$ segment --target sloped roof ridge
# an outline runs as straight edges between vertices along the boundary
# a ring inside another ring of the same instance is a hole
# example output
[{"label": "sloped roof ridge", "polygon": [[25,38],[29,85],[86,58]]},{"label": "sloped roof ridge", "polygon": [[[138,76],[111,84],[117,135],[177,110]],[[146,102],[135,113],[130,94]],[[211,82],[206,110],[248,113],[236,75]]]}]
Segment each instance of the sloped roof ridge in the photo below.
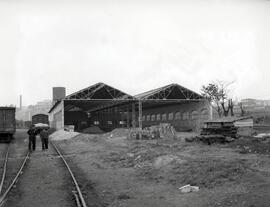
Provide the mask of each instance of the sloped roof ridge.
[{"label": "sloped roof ridge", "polygon": [[71,96],[76,95],[76,94],[88,89],[95,87],[99,85],[103,84],[105,83],[99,82],[94,84],[79,90],[70,94],[65,97],[65,99],[70,97]]},{"label": "sloped roof ridge", "polygon": [[83,92],[83,91],[91,89],[95,87],[97,88],[99,87],[103,88],[104,87],[108,87],[113,89],[123,94],[123,95],[112,99],[120,99],[124,97],[125,98],[134,98],[133,96],[122,91],[116,88],[102,82],[99,82],[97,83],[82,89],[71,94],[65,97],[65,99],[68,99],[73,96],[76,96],[76,94]]},{"label": "sloped roof ridge", "polygon": [[178,87],[191,92],[195,94],[200,97],[202,96],[196,92],[193,91],[183,86],[176,83],[174,83],[161,87],[154,89],[151,90],[146,92],[135,95],[134,97],[138,99],[144,99],[150,96],[160,92],[160,91],[165,90],[168,88],[173,87]]},{"label": "sloped roof ridge", "polygon": [[175,83],[167,85],[166,85],[158,88],[147,91],[136,95],[134,97],[138,99],[144,98],[144,97],[152,95],[166,89],[166,88],[176,85]]}]

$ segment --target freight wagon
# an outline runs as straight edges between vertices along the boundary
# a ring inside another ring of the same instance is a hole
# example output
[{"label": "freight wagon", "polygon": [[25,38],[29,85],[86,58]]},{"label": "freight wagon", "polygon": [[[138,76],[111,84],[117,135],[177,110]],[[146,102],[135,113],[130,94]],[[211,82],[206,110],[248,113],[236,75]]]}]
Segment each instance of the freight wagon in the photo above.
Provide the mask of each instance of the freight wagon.
[{"label": "freight wagon", "polygon": [[16,126],[15,113],[16,109],[13,107],[0,107],[0,141],[10,142],[16,130]]},{"label": "freight wagon", "polygon": [[48,115],[44,114],[35,114],[37,115],[33,115],[32,118],[32,125],[34,125],[36,130],[37,130],[37,131],[39,134],[42,129],[49,129],[49,120]]},{"label": "freight wagon", "polygon": [[30,127],[32,123],[31,121],[25,121],[24,124],[26,128],[30,128]]},{"label": "freight wagon", "polygon": [[32,124],[34,125],[40,123],[44,124],[48,124],[49,126],[49,120],[48,115],[44,114],[35,114],[37,115],[33,115],[32,118]]}]

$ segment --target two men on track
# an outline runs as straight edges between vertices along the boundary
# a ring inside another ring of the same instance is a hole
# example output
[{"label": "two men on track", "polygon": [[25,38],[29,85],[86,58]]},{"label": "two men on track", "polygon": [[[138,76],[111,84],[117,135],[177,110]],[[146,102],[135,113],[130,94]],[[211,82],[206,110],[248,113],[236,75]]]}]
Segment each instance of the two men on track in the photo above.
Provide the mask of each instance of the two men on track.
[{"label": "two men on track", "polygon": [[36,143],[36,139],[37,131],[33,125],[32,125],[27,132],[27,133],[29,136],[29,140],[28,147],[29,151],[35,151]]},{"label": "two men on track", "polygon": [[29,151],[35,151],[36,145],[36,135],[39,134],[41,139],[42,145],[42,150],[47,150],[48,148],[48,142],[49,134],[47,129],[36,129],[34,125],[32,125],[27,132],[27,133],[29,136],[29,141],[28,145]]},{"label": "two men on track", "polygon": [[48,141],[49,135],[47,129],[43,129],[40,133],[40,136],[42,144],[42,150],[48,149]]}]

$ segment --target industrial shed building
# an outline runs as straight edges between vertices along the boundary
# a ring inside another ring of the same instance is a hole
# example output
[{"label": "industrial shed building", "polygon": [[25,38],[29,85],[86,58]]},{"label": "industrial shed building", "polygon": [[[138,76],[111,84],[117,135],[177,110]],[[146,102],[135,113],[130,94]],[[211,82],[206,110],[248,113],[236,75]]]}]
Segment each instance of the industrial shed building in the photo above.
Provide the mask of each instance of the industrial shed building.
[{"label": "industrial shed building", "polygon": [[172,84],[133,96],[123,92],[115,88],[103,83],[98,83],[66,96],[64,99],[57,101],[49,111],[51,123],[51,127],[58,129],[74,125],[75,131],[79,131],[90,126],[97,126],[105,131],[109,131],[115,128],[122,127],[133,128],[137,127],[142,128],[161,123],[171,123],[177,131],[198,131],[202,126],[204,121],[209,119],[210,113],[208,101],[195,92],[177,84]]}]

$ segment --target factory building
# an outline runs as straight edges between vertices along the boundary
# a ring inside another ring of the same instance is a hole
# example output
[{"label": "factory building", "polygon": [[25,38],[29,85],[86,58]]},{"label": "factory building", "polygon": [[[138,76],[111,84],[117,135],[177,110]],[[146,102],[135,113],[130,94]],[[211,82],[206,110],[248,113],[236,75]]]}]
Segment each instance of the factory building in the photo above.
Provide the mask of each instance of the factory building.
[{"label": "factory building", "polygon": [[177,84],[172,84],[146,92],[133,96],[123,92],[115,88],[103,83],[98,83],[66,96],[61,100],[57,100],[49,111],[51,123],[51,127],[58,129],[66,127],[74,127],[75,131],[79,131],[90,126],[96,126],[105,131],[109,131],[115,128],[124,127],[137,127],[142,128],[161,123],[171,123],[177,131],[198,131],[202,126],[202,122],[210,118],[210,111],[208,102],[201,96],[197,93]]}]

